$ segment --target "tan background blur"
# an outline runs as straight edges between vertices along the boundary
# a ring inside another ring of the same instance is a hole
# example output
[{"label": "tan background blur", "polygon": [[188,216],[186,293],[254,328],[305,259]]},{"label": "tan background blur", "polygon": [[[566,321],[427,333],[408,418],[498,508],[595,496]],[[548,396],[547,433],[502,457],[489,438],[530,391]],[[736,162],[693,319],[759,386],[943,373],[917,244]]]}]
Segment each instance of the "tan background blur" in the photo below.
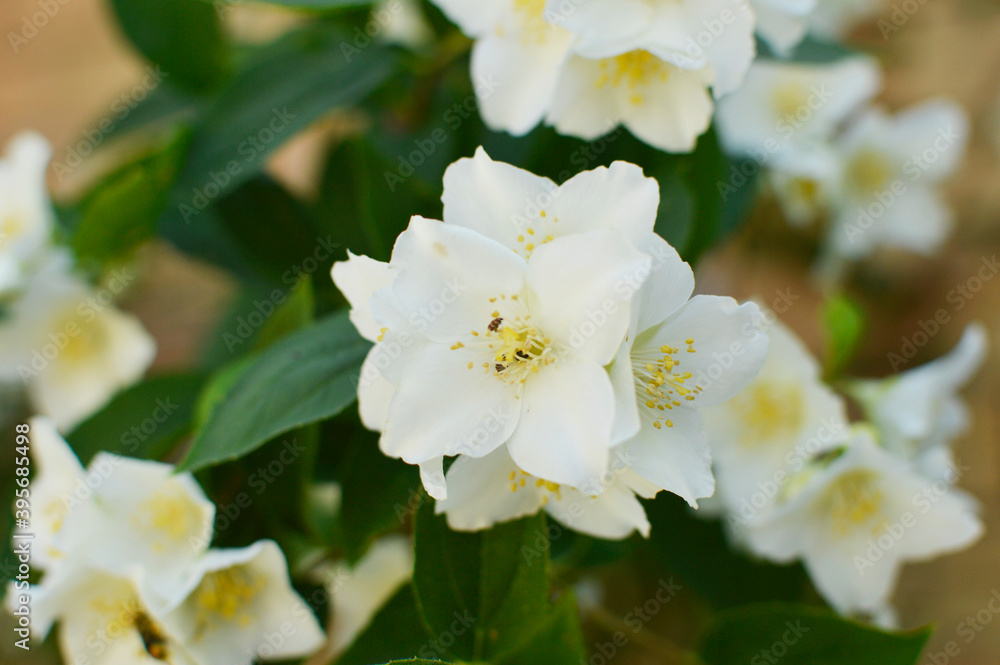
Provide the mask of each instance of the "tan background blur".
[{"label": "tan background blur", "polygon": [[[984,257],[1000,254],[1000,5],[994,0],[906,0],[906,6],[920,8],[886,40],[873,24],[855,33],[854,43],[879,57],[887,70],[883,102],[893,110],[933,96],[948,95],[963,103],[972,116],[974,132],[966,163],[950,184],[950,197],[959,213],[960,225],[950,245],[935,259],[887,255],[866,264],[854,286],[872,319],[865,350],[855,369],[858,374],[887,375],[891,370],[886,357],[942,306],[954,316],[920,353],[918,361],[935,357],[955,344],[966,321],[981,320],[990,328],[994,348],[1000,351],[1000,279],[991,280],[961,311],[955,312],[946,299],[948,292],[974,275]],[[0,144],[25,127],[41,131],[54,143],[57,162],[102,118],[113,116],[112,103],[142,78],[145,64],[131,52],[111,20],[104,0],[70,0],[15,54],[7,34],[21,30],[23,19],[39,10],[36,0],[1,0],[0,9]],[[986,608],[994,592],[1000,597],[1000,443],[996,406],[1000,397],[1000,352],[995,352],[967,393],[976,424],[958,447],[958,456],[968,468],[960,483],[981,500],[988,535],[967,552],[906,568],[896,599],[905,628],[934,621],[938,629],[930,649],[940,653],[948,641],[956,642],[957,657],[938,656],[934,665],[988,665],[1000,663],[1000,618]],[[777,290],[789,288],[801,298],[784,318],[817,349],[816,307],[819,300],[808,278],[808,244],[791,234],[765,203],[748,232],[702,264],[701,285],[704,290],[742,297],[758,296],[767,302]],[[229,295],[231,286],[223,276],[157,245],[147,252],[145,278],[125,303],[145,321],[160,343],[159,367],[178,366],[190,358]],[[312,131],[281,151],[271,169],[293,188],[305,192],[316,161]],[[245,34],[287,22],[280,17],[230,14],[227,27]],[[83,166],[61,182],[52,174],[52,185],[58,196],[80,190],[95,169]],[[980,628],[969,643],[963,622],[977,615]],[[0,638],[0,662],[12,657],[8,637]]]}]

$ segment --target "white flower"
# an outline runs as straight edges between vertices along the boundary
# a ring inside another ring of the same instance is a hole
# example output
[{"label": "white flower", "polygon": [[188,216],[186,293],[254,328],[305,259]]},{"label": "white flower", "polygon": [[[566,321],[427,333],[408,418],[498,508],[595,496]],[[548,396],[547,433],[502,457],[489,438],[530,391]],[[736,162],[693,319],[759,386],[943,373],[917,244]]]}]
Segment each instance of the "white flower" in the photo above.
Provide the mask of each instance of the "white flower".
[{"label": "white flower", "polygon": [[249,665],[256,660],[289,660],[306,656],[318,650],[324,642],[324,635],[312,611],[291,587],[285,558],[277,543],[264,539],[246,548],[211,550],[195,563],[183,602],[162,614],[163,627],[202,665]]},{"label": "white flower", "polygon": [[622,539],[637,530],[644,536],[649,536],[650,526],[642,505],[635,496],[637,492],[646,498],[652,498],[658,490],[619,463],[618,455],[598,485],[577,489],[532,476],[519,468],[503,446],[483,458],[460,456],[452,465],[447,473],[448,497],[436,503],[436,513],[445,513],[449,525],[453,530],[472,531],[489,528],[498,523],[532,515],[542,509],[565,526],[598,538]]},{"label": "white flower", "polygon": [[65,663],[88,663],[92,665],[163,665],[208,665],[194,660],[183,647],[165,628],[155,610],[144,602],[140,588],[132,576],[87,568],[79,575],[61,584],[51,585],[47,581],[32,587],[30,595],[33,614],[32,630],[44,638],[55,621],[60,621],[59,647]]},{"label": "white flower", "polygon": [[972,378],[982,365],[988,344],[987,332],[981,325],[973,324],[968,327],[958,345],[949,353],[934,361],[886,379],[874,380],[857,380],[849,384],[849,391],[864,407],[867,418],[877,427],[882,445],[907,459],[928,462],[923,469],[935,477],[941,477],[949,471],[948,455],[941,456],[942,450],[946,451],[950,442],[968,427],[969,417],[965,405],[957,393]]},{"label": "white flower", "polygon": [[611,58],[637,52],[646,52],[667,63],[686,70],[707,70],[707,83],[712,86],[716,96],[727,94],[740,86],[755,55],[754,32],[754,15],[748,3],[738,0],[678,0],[674,2],[663,2],[659,0],[574,0],[570,3],[560,0],[549,0],[544,14],[550,21],[568,29],[579,38],[573,48],[575,53],[590,59]]},{"label": "white flower", "polygon": [[620,123],[642,141],[668,152],[687,152],[694,149],[697,139],[710,125],[713,105],[709,87],[717,98],[739,88],[754,57],[753,14],[746,2],[687,0],[671,3],[648,0],[587,0],[573,3],[568,9],[562,0],[550,0],[545,16],[553,22],[572,31],[578,37],[573,47],[574,55],[566,62],[547,121],[560,132],[589,140],[599,138]]},{"label": "white flower", "polygon": [[840,165],[838,156],[830,145],[817,143],[809,146],[796,146],[780,158],[767,173],[768,182],[788,224],[797,227],[807,227],[818,219],[825,218],[839,194]]},{"label": "white flower", "polygon": [[490,128],[522,136],[544,120],[560,132],[592,141],[621,124],[648,144],[668,151],[690,151],[710,123],[713,105],[709,87],[717,97],[738,88],[754,56],[753,13],[745,2],[690,0],[674,3],[633,0],[625,3],[606,0],[587,0],[566,5],[560,0],[472,0],[434,0],[437,5],[475,41],[472,58],[472,74],[483,119]]},{"label": "white flower", "polygon": [[48,243],[53,225],[53,214],[46,186],[45,176],[52,149],[42,136],[31,132],[25,132],[14,138],[8,145],[6,155],[0,159],[0,297],[22,285],[31,264]]},{"label": "white flower", "polygon": [[10,306],[7,318],[0,323],[0,375],[10,380],[16,378],[22,381],[36,411],[51,418],[62,431],[67,431],[102,407],[121,389],[138,381],[152,362],[156,352],[155,343],[136,318],[120,311],[111,304],[109,291],[96,292],[70,271],[70,258],[62,252],[52,251],[29,281],[23,294]]},{"label": "white flower", "polygon": [[881,12],[883,4],[877,0],[818,0],[815,9],[809,16],[809,29],[811,33],[828,41],[840,41],[851,28],[862,21],[873,18]]},{"label": "white flower", "polygon": [[33,564],[39,568],[49,568],[68,555],[54,546],[55,540],[66,524],[75,501],[73,494],[87,475],[76,455],[60,435],[51,420],[37,416],[30,421],[30,454],[36,473],[30,487],[31,517],[32,529],[35,535],[32,550]]},{"label": "white flower", "polygon": [[534,249],[529,263],[498,242],[461,227],[415,217],[397,243],[392,262],[400,266],[391,292],[410,321],[434,311],[436,302],[445,305],[419,322],[428,340],[404,368],[390,406],[381,441],[383,451],[413,464],[461,453],[482,457],[506,441],[516,462],[527,472],[557,482],[580,486],[601,475],[607,466],[614,407],[610,381],[604,368],[614,357],[627,329],[633,291],[622,287],[648,270],[650,260],[611,230],[599,230],[559,237]]},{"label": "white flower", "polygon": [[413,50],[418,50],[425,47],[433,41],[434,34],[424,14],[419,2],[415,0],[380,0],[373,9],[372,17],[382,25],[380,36],[386,42],[400,45]]},{"label": "white flower", "polygon": [[857,259],[880,246],[898,247],[925,254],[932,253],[944,242],[952,226],[952,214],[937,188],[939,182],[953,173],[963,158],[968,134],[968,120],[963,108],[946,101],[931,101],[912,108],[893,118],[876,109],[871,110],[853,124],[835,145],[840,154],[842,188],[837,199],[838,207],[828,246],[833,255]]},{"label": "white flower", "polygon": [[651,237],[658,203],[658,187],[635,166],[619,163],[579,175],[561,186],[508,165],[495,163],[480,150],[474,159],[458,161],[445,175],[445,225],[416,217],[398,241],[389,267],[358,257],[334,267],[334,279],[351,301],[354,319],[363,335],[379,340],[363,368],[359,397],[365,425],[383,432],[382,447],[387,454],[425,465],[428,489],[441,499],[444,495],[440,456],[464,453],[482,457],[507,441],[513,457],[527,473],[558,483],[579,486],[601,475],[607,467],[614,403],[605,366],[613,359],[629,325],[631,299],[648,273],[649,259],[633,247]]},{"label": "white flower", "polygon": [[784,56],[803,40],[807,30],[809,16],[816,8],[817,0],[750,0],[756,16],[756,31],[777,54]]},{"label": "white flower", "polygon": [[976,515],[975,501],[944,483],[935,483],[913,472],[906,461],[878,447],[866,429],[857,427],[848,446],[839,457],[820,459],[788,487],[773,511],[765,519],[753,523],[746,533],[755,552],[781,563],[801,558],[817,589],[840,613],[878,613],[888,602],[901,565],[908,561],[922,561],[967,547],[981,536],[983,527]]},{"label": "white flower", "polygon": [[880,83],[880,74],[875,60],[865,57],[851,57],[828,64],[807,64],[760,60],[751,67],[743,87],[719,102],[717,121],[720,139],[728,153],[752,156],[773,166],[790,155],[794,157],[796,147],[823,141],[832,137],[840,125],[877,93]]},{"label": "white flower", "polygon": [[752,302],[740,306],[730,298],[698,295],[688,300],[695,284],[688,265],[675,258],[654,266],[654,271],[640,293],[637,316],[629,336],[610,370],[618,404],[613,442],[623,444],[632,471],[656,487],[678,494],[696,508],[698,499],[712,496],[714,489],[710,450],[706,440],[700,408],[729,400],[753,379],[767,358],[768,337],[753,325],[761,312]]},{"label": "white flower", "polygon": [[142,588],[146,602],[159,607],[168,606],[178,599],[179,585],[195,562],[207,548],[212,536],[215,508],[190,473],[174,475],[172,465],[121,457],[101,452],[89,463],[87,482],[77,484],[78,490],[67,498],[73,508],[72,517],[55,538],[53,545],[63,553],[62,564],[46,582],[50,587],[64,584],[80,575],[80,569],[97,569],[134,579]]},{"label": "white flower", "polygon": [[397,535],[382,538],[376,541],[354,567],[344,563],[337,564],[330,573],[327,589],[331,599],[332,626],[328,647],[331,658],[345,651],[368,626],[378,612],[412,577],[413,565],[413,546],[406,537]]},{"label": "white flower", "polygon": [[797,337],[775,318],[775,322],[767,328],[770,346],[767,359],[756,378],[740,393],[727,402],[704,409],[705,426],[713,456],[719,493],[727,511],[742,520],[751,520],[761,513],[794,473],[801,470],[813,456],[842,442],[848,433],[845,402],[822,382],[818,363]]},{"label": "white flower", "polygon": [[476,40],[472,55],[471,71],[483,120],[491,129],[507,131],[515,135],[524,135],[542,121],[550,106],[559,76],[573,37],[569,32],[546,21],[544,17],[545,0],[432,0],[469,37]]}]

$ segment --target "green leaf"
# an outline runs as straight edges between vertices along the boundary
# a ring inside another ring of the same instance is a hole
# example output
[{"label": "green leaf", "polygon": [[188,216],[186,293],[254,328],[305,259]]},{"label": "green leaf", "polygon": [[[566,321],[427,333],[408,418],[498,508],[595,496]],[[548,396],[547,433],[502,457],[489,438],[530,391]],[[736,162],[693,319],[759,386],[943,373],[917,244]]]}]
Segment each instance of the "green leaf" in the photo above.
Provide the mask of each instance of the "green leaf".
[{"label": "green leaf", "polygon": [[368,665],[385,662],[439,663],[439,661],[417,659],[396,661],[392,659],[426,655],[436,655],[441,652],[437,642],[428,637],[420,620],[411,585],[402,588],[379,612],[368,627],[354,641],[348,651],[336,661],[337,665]]},{"label": "green leaf", "polygon": [[[477,533],[455,533],[449,529],[443,516],[435,516],[432,505],[428,501],[418,511],[415,528],[416,552],[414,583],[419,609],[431,635],[449,634],[455,640],[449,651],[462,661],[537,663],[575,663],[584,655],[578,627],[568,626],[565,618],[557,618],[565,609],[552,606],[549,601],[549,543],[544,514],[508,523]],[[540,641],[548,646],[543,658],[536,658],[534,651]],[[471,630],[454,628],[470,624]],[[577,619],[574,610],[570,624]]]},{"label": "green leaf", "polygon": [[226,77],[230,69],[231,52],[225,39],[215,7],[198,0],[111,0],[111,4],[125,34],[142,54],[155,64],[160,65],[168,82],[187,89],[198,91],[213,87]]},{"label": "green leaf", "polygon": [[930,634],[930,629],[892,634],[840,618],[828,609],[774,603],[744,607],[719,614],[703,640],[700,653],[705,665],[744,665],[748,663],[779,662],[783,665],[912,665],[916,662]]},{"label": "green leaf", "polygon": [[195,470],[238,458],[254,450],[267,441],[295,428],[334,416],[355,401],[357,375],[370,345],[358,335],[345,312],[340,312],[287,337],[265,351],[244,371],[223,400],[216,406],[207,424],[200,431],[191,449],[179,466],[179,470]]},{"label": "green leaf", "polygon": [[836,295],[829,298],[824,304],[821,311],[822,325],[824,333],[824,375],[827,380],[833,379],[849,365],[859,347],[865,330],[865,316],[859,306],[844,295]]},{"label": "green leaf", "polygon": [[315,319],[315,297],[311,279],[307,276],[302,278],[292,290],[285,301],[279,306],[265,323],[255,341],[254,346],[255,350],[262,350],[272,345],[281,339],[313,323]]},{"label": "green leaf", "polygon": [[193,221],[205,206],[253,177],[263,169],[267,157],[301,130],[331,110],[355,105],[385,81],[395,69],[395,54],[387,48],[372,46],[356,54],[344,50],[353,40],[347,33],[321,23],[288,35],[256,54],[253,65],[242,71],[197,120],[188,160],[178,185],[177,211],[181,221]]},{"label": "green leaf", "polygon": [[90,191],[81,204],[80,217],[75,227],[70,245],[81,262],[94,262],[102,264],[125,259],[138,246],[155,235],[158,220],[167,203],[169,188],[176,178],[184,153],[184,137],[180,135],[161,151],[119,169]]},{"label": "green leaf", "polygon": [[802,599],[806,589],[806,576],[800,565],[778,566],[749,558],[731,548],[720,522],[716,520],[706,520],[695,516],[684,501],[675,495],[663,492],[654,500],[645,502],[647,515],[653,527],[648,545],[651,554],[662,562],[665,568],[679,577],[715,606],[726,607],[768,600],[782,600],[793,601]]},{"label": "green leaf", "polygon": [[97,452],[104,451],[145,459],[161,459],[172,450],[177,441],[191,430],[196,401],[205,381],[205,376],[197,373],[155,377],[121,392],[104,408],[74,429],[67,437],[67,441],[85,466]]}]

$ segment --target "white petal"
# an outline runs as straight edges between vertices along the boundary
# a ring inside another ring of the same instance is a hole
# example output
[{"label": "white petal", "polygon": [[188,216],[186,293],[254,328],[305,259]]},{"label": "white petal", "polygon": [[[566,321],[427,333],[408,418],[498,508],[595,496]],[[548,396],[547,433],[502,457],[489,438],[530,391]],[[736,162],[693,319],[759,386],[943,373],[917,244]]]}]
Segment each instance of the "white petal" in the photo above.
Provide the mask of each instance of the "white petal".
[{"label": "white petal", "polygon": [[616,96],[607,88],[597,86],[604,75],[600,61],[571,56],[564,66],[546,123],[554,127],[560,133],[591,141],[611,132],[620,124],[621,116]]},{"label": "white petal", "polygon": [[31,485],[32,520],[35,533],[35,539],[32,548],[33,561],[36,567],[49,567],[67,554],[54,547],[54,539],[66,523],[72,508],[70,496],[77,488],[77,484],[84,476],[85,472],[77,457],[48,418],[36,417],[29,422],[30,428],[31,454],[37,473]]},{"label": "white petal", "polygon": [[540,123],[550,106],[563,63],[568,55],[572,35],[557,28],[551,28],[545,37],[507,38],[488,37],[477,41],[472,53],[472,72],[481,114],[486,125],[496,131],[506,131],[515,136],[524,136]]},{"label": "white petal", "polygon": [[413,565],[413,547],[407,538],[397,535],[377,540],[353,568],[344,565],[338,566],[329,589],[332,600],[333,625],[330,637],[330,648],[333,655],[345,651],[367,627],[378,612],[412,577]]},{"label": "white petal", "polygon": [[439,457],[420,464],[420,474],[423,486],[431,497],[439,500],[443,500],[447,498],[447,484],[445,475],[443,469],[443,457]]},{"label": "white petal", "polygon": [[652,146],[668,152],[690,152],[696,147],[698,137],[707,130],[711,122],[714,104],[705,87],[706,71],[671,68],[665,81],[651,82],[637,93],[619,96],[619,106],[622,122],[636,137]]},{"label": "white petal", "polygon": [[636,331],[641,333],[662,322],[681,308],[689,299],[694,289],[695,282],[693,272],[688,264],[682,260],[676,250],[660,237],[653,234],[648,236],[643,244],[639,246],[641,250],[650,254],[652,258],[652,273],[640,289],[638,301],[633,307],[638,309]]},{"label": "white petal", "polygon": [[[541,226],[543,221],[539,214],[546,203],[556,195],[557,185],[549,179],[540,177],[506,163],[493,161],[483,149],[478,148],[473,158],[463,158],[449,166],[444,175],[444,220],[446,224],[467,227],[502,244],[516,252],[524,249],[524,243],[517,240],[519,235],[525,235],[526,229],[535,225]],[[576,220],[569,219],[568,224],[577,224]]]},{"label": "white petal", "polygon": [[455,460],[447,473],[448,499],[437,501],[436,512],[446,514],[449,526],[454,530],[473,531],[490,528],[495,524],[531,515],[537,512],[542,506],[542,493],[536,485],[536,480],[521,472],[504,445],[485,457],[477,458],[462,456]]},{"label": "white petal", "polygon": [[602,365],[608,365],[614,358],[630,324],[632,299],[649,274],[651,259],[635,249],[625,240],[611,231],[600,230],[559,238],[536,249],[528,269],[528,283],[532,291],[531,309],[534,322],[557,347],[563,346],[572,356],[593,360]]},{"label": "white petal", "polygon": [[394,275],[389,264],[380,262],[365,256],[359,256],[349,252],[347,261],[335,263],[331,272],[334,283],[347,299],[351,306],[350,319],[363,337],[374,342],[380,334],[381,325],[373,318],[370,302],[375,291],[392,286]]},{"label": "white petal", "polygon": [[453,344],[458,336],[485,327],[492,319],[490,313],[494,307],[489,300],[504,294],[519,294],[523,289],[527,268],[522,259],[502,245],[470,229],[414,216],[408,228],[398,239],[393,253],[392,264],[400,267],[393,289],[397,302],[415,330],[432,339]]},{"label": "white petal", "polygon": [[629,488],[622,483],[614,483],[598,496],[589,496],[572,488],[562,488],[550,499],[545,508],[548,513],[562,524],[574,530],[599,538],[618,540],[626,538],[636,530],[647,538],[651,528],[642,505]]},{"label": "white petal", "polygon": [[[755,377],[765,361],[768,349],[767,336],[754,325],[761,317],[759,308],[753,303],[738,304],[730,298],[711,296],[696,296],[664,323],[643,334],[636,342],[636,348],[655,350],[664,345],[674,346],[681,351],[674,358],[680,360],[678,371],[693,373],[692,382],[701,388],[692,404],[697,407],[715,404],[728,400],[741,390]],[[693,339],[694,353],[687,352],[687,339]]]},{"label": "white petal", "polygon": [[701,417],[695,410],[677,406],[673,410],[666,412],[664,417],[669,418],[673,426],[662,426],[662,430],[654,428],[647,409],[642,408],[642,425],[639,433],[625,444],[632,471],[660,488],[678,495],[697,509],[698,499],[712,496],[716,484],[711,470],[712,462],[711,453],[706,441]]},{"label": "white petal", "polygon": [[399,457],[412,464],[422,463],[443,455],[450,456],[462,453],[479,457],[487,454],[506,441],[516,426],[520,415],[521,403],[517,398],[521,384],[511,386],[481,367],[482,354],[467,348],[455,349],[437,344],[429,344],[408,364],[390,406],[388,419],[379,445],[388,456]]},{"label": "white petal", "polygon": [[519,423],[508,443],[511,456],[519,467],[534,476],[553,482],[590,490],[607,468],[614,415],[614,394],[607,372],[600,366],[591,362],[574,362],[569,359],[561,359],[528,378],[523,396],[523,409]]}]

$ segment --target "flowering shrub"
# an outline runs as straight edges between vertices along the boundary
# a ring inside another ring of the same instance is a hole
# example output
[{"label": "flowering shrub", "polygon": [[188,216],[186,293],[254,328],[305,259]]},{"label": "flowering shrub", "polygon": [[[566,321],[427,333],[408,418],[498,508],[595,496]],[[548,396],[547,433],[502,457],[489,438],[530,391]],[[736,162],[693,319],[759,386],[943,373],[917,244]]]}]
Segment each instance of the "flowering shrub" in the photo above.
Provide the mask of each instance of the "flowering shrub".
[{"label": "flowering shrub", "polygon": [[[852,269],[889,248],[927,256],[940,249],[955,222],[939,186],[958,167],[969,125],[957,104],[937,99],[891,115],[877,104],[882,78],[877,61],[836,42],[873,7],[857,0],[386,0],[268,0],[273,39],[253,40],[232,25],[262,12],[237,0],[111,0],[112,13],[135,49],[156,68],[156,79],[96,141],[109,166],[81,197],[52,203],[45,178],[53,149],[30,130],[8,142],[0,167],[0,412],[16,460],[0,487],[14,501],[13,523],[4,522],[6,605],[14,622],[15,649],[44,651],[72,664],[249,665],[254,662],[562,664],[653,661],[672,663],[916,663],[930,629],[900,631],[892,596],[902,565],[969,548],[983,533],[977,500],[959,487],[963,470],[951,447],[971,422],[960,392],[979,370],[989,346],[986,327],[972,322],[953,351],[902,371],[858,367],[867,316],[852,295]],[[823,290],[821,355],[808,348],[801,320],[780,318],[797,297],[738,302],[698,262],[742,226],[762,191],[797,234],[814,230],[816,284]],[[225,275],[236,295],[195,358],[168,371],[157,365],[156,324],[126,312],[152,247],[166,246]],[[321,172],[309,189],[292,187],[268,158],[308,126],[320,137]],[[55,159],[58,177],[80,160]]]}]

